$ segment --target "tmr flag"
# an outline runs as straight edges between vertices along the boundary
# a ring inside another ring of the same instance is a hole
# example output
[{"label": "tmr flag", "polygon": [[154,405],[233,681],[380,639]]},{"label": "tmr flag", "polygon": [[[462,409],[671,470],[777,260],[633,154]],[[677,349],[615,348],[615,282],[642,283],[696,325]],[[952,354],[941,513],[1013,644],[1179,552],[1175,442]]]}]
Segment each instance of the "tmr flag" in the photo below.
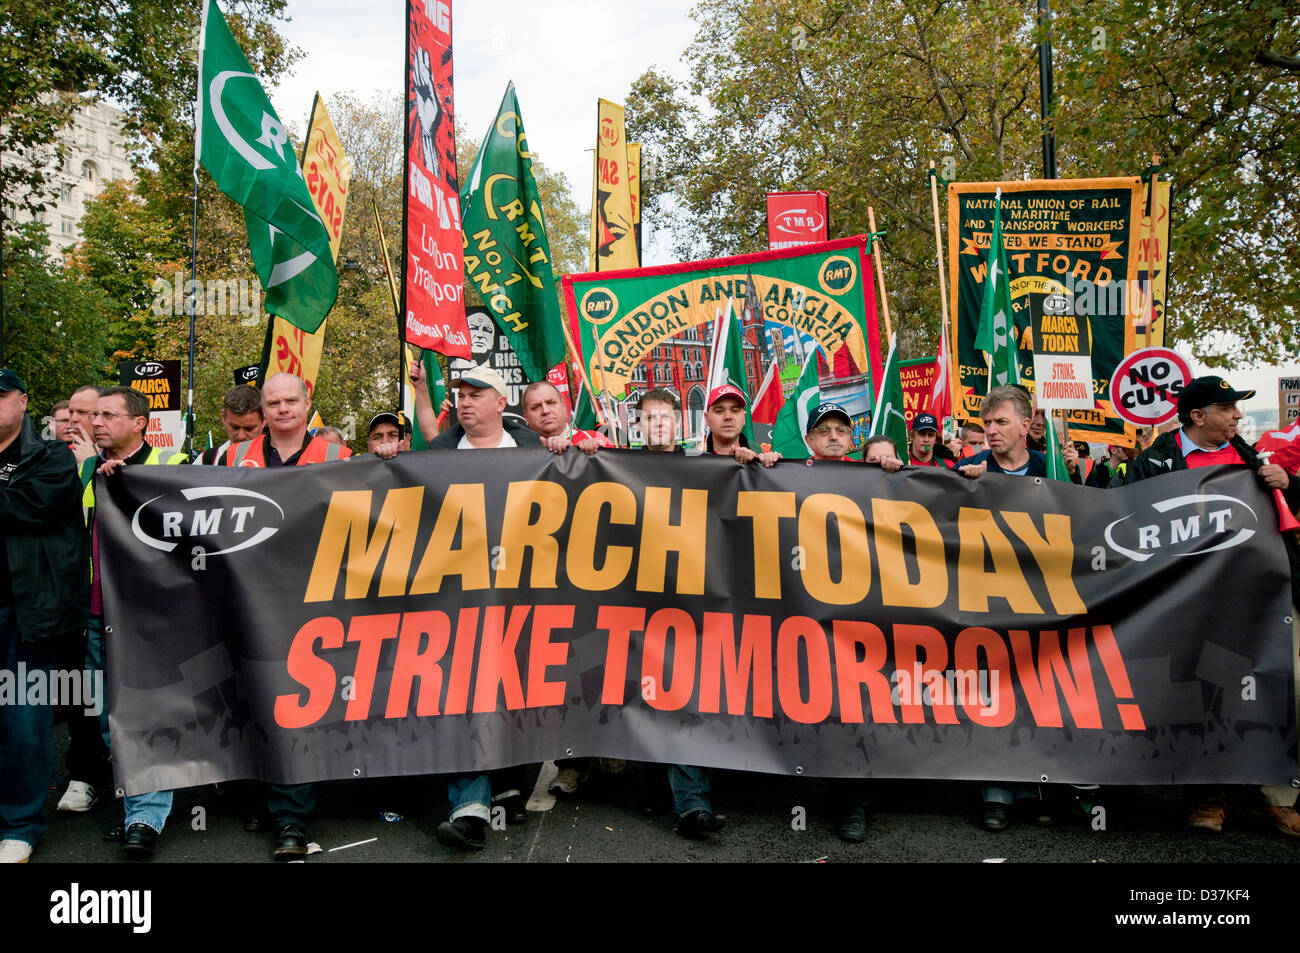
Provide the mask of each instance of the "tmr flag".
[{"label": "tmr flag", "polygon": [[465,240],[464,264],[466,279],[475,285],[494,321],[508,340],[529,381],[543,381],[548,370],[564,360],[567,349],[552,266],[547,232],[515,89],[512,82],[507,87],[497,115],[482,144],[461,199]]},{"label": "tmr flag", "polygon": [[316,330],[329,312],[337,295],[337,278],[328,231],[315,208],[288,135],[214,0],[208,0],[203,17],[199,77],[199,119],[195,145],[195,164],[204,166],[221,190],[243,208],[254,266],[266,295],[265,308],[310,333]]}]

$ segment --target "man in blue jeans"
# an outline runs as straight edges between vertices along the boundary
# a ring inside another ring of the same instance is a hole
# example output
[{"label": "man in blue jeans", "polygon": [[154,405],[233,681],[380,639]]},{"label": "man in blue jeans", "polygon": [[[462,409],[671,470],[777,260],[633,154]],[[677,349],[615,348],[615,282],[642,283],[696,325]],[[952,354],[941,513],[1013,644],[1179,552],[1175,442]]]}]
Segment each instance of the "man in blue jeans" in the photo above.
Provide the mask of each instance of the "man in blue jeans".
[{"label": "man in blue jeans", "polygon": [[[141,393],[129,387],[114,387],[104,391],[98,399],[93,421],[93,437],[100,454],[82,463],[81,481],[84,485],[82,504],[91,533],[91,557],[93,566],[86,660],[88,671],[105,671],[106,659],[98,539],[94,521],[95,495],[95,473],[107,478],[125,465],[178,465],[188,462],[185,454],[152,447],[144,439],[150,416],[150,401]],[[125,797],[122,850],[129,859],[146,859],[154,854],[157,839],[171,811],[173,796],[171,791],[155,791]],[[104,706],[99,716],[101,732],[106,746],[111,750],[108,719],[108,706]]]},{"label": "man in blue jeans", "polygon": [[[60,441],[41,439],[27,413],[27,392],[21,379],[10,369],[0,369],[0,670],[17,674],[21,665],[29,673],[52,669],[56,642],[83,629],[89,582],[89,554],[79,506],[81,490],[74,457]],[[48,698],[32,705],[24,698],[0,703],[0,863],[25,863],[46,829],[46,805],[51,769],[52,708]]]}]

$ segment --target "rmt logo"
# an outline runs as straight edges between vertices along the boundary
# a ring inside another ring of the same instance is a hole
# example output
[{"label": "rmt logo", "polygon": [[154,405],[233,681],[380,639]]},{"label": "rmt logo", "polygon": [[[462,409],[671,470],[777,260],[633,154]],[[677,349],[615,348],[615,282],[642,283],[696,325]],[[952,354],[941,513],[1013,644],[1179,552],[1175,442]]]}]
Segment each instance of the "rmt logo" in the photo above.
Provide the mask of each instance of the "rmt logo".
[{"label": "rmt logo", "polygon": [[1155,514],[1131,514],[1110,523],[1105,530],[1105,539],[1112,550],[1134,561],[1143,562],[1162,552],[1171,557],[1208,553],[1233,547],[1249,540],[1256,532],[1259,517],[1250,506],[1235,497],[1215,494],[1189,494],[1149,504]]},{"label": "rmt logo", "polygon": [[193,555],[206,557],[230,554],[257,545],[278,532],[278,523],[284,518],[283,510],[274,500],[262,494],[236,487],[205,486],[180,490],[181,499],[168,495],[155,497],[138,506],[132,518],[131,526],[134,536],[147,546],[170,553],[185,541],[203,543]]},{"label": "rmt logo", "polygon": [[135,368],[135,373],[138,378],[146,378],[160,376],[165,372],[165,368],[161,363],[154,361],[138,363]]}]

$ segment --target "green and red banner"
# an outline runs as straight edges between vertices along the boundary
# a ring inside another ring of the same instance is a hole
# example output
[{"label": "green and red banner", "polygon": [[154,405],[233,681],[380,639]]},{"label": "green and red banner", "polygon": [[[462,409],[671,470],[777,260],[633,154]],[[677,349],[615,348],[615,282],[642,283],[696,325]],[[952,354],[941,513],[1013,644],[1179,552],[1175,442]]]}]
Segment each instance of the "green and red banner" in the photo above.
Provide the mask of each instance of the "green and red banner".
[{"label": "green and red banner", "polygon": [[863,235],[789,249],[671,265],[564,276],[562,283],[573,335],[594,387],[618,396],[631,386],[634,367],[657,346],[687,328],[710,323],[730,304],[738,311],[747,296],[751,275],[763,321],[788,325],[813,338],[830,355],[846,345],[858,366],[871,369],[873,382],[880,377],[881,355],[871,258],[867,236]]}]

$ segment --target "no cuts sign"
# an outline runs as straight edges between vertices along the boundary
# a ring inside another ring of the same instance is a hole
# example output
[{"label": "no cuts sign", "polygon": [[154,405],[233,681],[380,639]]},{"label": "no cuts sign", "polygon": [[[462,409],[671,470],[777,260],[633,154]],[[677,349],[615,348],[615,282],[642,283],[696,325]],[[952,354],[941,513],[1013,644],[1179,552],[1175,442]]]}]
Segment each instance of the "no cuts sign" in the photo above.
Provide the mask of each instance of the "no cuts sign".
[{"label": "no cuts sign", "polygon": [[1182,389],[1192,378],[1188,364],[1178,353],[1169,349],[1152,347],[1138,350],[1126,356],[1117,367],[1110,384],[1111,400],[1119,416],[1129,423],[1139,426],[1157,426],[1175,417],[1177,413],[1177,400]]}]

